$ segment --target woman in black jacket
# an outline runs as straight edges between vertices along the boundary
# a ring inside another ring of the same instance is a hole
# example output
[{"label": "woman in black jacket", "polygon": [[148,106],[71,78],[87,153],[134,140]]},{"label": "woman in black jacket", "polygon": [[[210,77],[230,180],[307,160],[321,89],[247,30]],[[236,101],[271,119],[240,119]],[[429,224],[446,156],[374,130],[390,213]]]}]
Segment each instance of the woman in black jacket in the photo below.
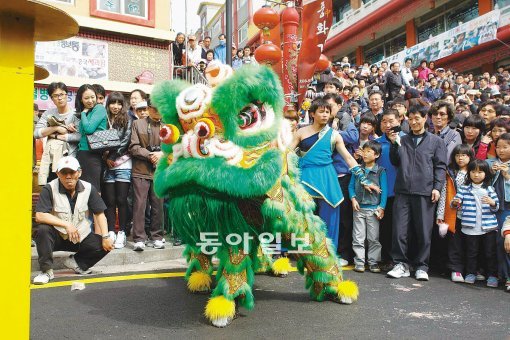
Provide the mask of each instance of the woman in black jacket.
[{"label": "woman in black jacket", "polygon": [[176,39],[172,44],[172,48],[173,56],[174,66],[181,66],[182,62],[183,50],[185,50],[185,46],[184,41],[185,41],[185,37],[183,33],[177,33]]},{"label": "woman in black jacket", "polygon": [[[118,149],[112,150],[106,153],[106,161],[107,169],[105,170],[103,188],[103,198],[107,206],[106,215],[110,236],[114,241],[114,247],[117,249],[123,248],[126,243],[126,237],[128,214],[128,205],[127,201],[128,193],[131,182],[131,169],[132,167],[131,158],[128,151],[131,135],[131,128],[132,120],[128,117],[127,112],[128,106],[123,95],[119,92],[113,92],[109,94],[106,104],[109,127],[117,130],[121,144]],[[120,230],[116,237],[114,231],[116,220],[116,212],[118,210],[119,224]]]},{"label": "woman in black jacket", "polygon": [[183,33],[177,33],[176,39],[175,40],[172,44],[173,62],[174,70],[173,68],[173,73],[174,77],[177,77],[182,78],[183,76],[183,70],[179,67],[183,65],[183,51],[185,51],[185,37]]}]

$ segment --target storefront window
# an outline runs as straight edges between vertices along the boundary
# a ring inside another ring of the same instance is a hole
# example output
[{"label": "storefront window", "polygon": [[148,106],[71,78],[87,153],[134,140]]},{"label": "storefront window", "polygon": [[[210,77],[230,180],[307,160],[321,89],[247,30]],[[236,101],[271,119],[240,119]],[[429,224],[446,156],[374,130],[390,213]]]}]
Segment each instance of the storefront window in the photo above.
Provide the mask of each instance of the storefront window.
[{"label": "storefront window", "polygon": [[351,5],[350,0],[334,0],[332,5],[333,7],[333,24],[334,24],[343,19],[344,15],[347,11],[351,10]]},{"label": "storefront window", "polygon": [[91,0],[91,16],[101,17],[106,19],[115,20],[146,26],[154,27],[154,6],[155,0]]},{"label": "storefront window", "polygon": [[405,33],[391,40],[387,43],[387,55],[389,56],[400,52],[404,50],[406,46],[407,42]]},{"label": "storefront window", "polygon": [[244,23],[238,31],[238,47],[241,48],[241,46],[245,41],[247,38],[248,30],[248,26],[249,22],[247,21],[248,22]]},{"label": "storefront window", "polygon": [[444,23],[444,19],[441,15],[441,17],[439,17],[429,21],[418,27],[418,43],[420,43],[428,39],[432,36],[432,37],[442,33],[445,31]]},{"label": "storefront window", "polygon": [[510,0],[494,0],[494,6],[496,6],[497,5],[499,9],[509,6],[510,6]]},{"label": "storefront window", "polygon": [[105,11],[119,14],[124,15],[128,15],[146,18],[147,16],[147,1],[131,0],[98,0],[98,9]]},{"label": "storefront window", "polygon": [[372,43],[366,46],[365,47],[364,60],[372,64],[380,61],[385,58],[397,53],[405,49],[407,43],[406,36],[405,31],[405,27],[400,27],[400,28],[376,40]]},{"label": "storefront window", "polygon": [[478,17],[478,1],[469,1],[469,2],[457,8],[453,11],[446,15],[447,30],[453,29],[459,25],[459,23],[464,23],[469,21]]},{"label": "storefront window", "polygon": [[378,62],[384,59],[385,55],[384,54],[384,45],[380,45],[376,47],[366,51],[364,60],[370,64],[373,64]]},{"label": "storefront window", "polygon": [[418,26],[417,33],[418,31],[418,44],[428,39],[432,36],[433,37],[452,29],[456,27],[461,23],[465,23],[478,17],[478,0],[468,0],[461,2],[450,2],[440,7],[417,20],[422,22]]}]

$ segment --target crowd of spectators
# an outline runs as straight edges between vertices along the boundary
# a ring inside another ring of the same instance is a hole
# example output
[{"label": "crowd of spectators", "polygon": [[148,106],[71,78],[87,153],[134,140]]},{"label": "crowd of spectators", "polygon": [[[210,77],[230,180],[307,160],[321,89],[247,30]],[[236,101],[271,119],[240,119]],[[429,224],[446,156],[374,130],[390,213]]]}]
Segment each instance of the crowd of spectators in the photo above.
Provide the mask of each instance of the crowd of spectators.
[{"label": "crowd of spectators", "polygon": [[[218,36],[218,45],[214,47],[211,46],[211,37],[207,36],[203,39],[197,41],[196,36],[191,34],[186,37],[183,33],[178,33],[175,40],[172,44],[173,61],[174,71],[174,76],[178,77],[182,77],[183,69],[188,67],[193,66],[203,73],[210,61],[217,60],[224,64],[226,63],[227,50],[225,33]],[[232,68],[235,70],[245,64],[257,63],[254,57],[253,52],[250,46],[238,47],[233,43],[231,52],[232,54]]]},{"label": "crowd of spectators", "polygon": [[[163,154],[160,147],[159,131],[161,126],[161,116],[144,91],[138,89],[131,92],[127,98],[120,92],[107,93],[101,84],[84,84],[77,91],[74,108],[70,106],[67,87],[62,81],[49,84],[47,91],[55,107],[41,113],[34,105],[34,159],[37,154],[36,149],[40,149],[40,156],[36,164],[38,184],[42,195],[35,208],[35,231],[32,245],[37,247],[42,273],[34,279],[34,283],[43,284],[52,279],[53,250],[75,250],[78,238],[82,243],[86,235],[72,239],[77,231],[69,224],[70,220],[83,224],[83,216],[89,216],[96,234],[104,234],[103,216],[107,225],[107,234],[102,237],[111,241],[103,244],[91,241],[95,251],[107,251],[124,248],[131,234],[135,251],[143,251],[147,245],[159,249],[165,248],[163,200],[154,194],[153,179],[155,166]],[[172,46],[175,77],[184,77],[184,71],[194,66],[202,73],[211,61],[217,60],[225,64],[227,51],[225,34],[218,36],[218,46],[212,48],[210,36],[198,41],[194,35],[185,36],[180,32]],[[101,205],[95,200],[79,206],[86,211],[59,213],[52,206],[63,198],[50,188],[58,188],[60,194],[65,192],[73,211],[83,189],[77,178],[92,185],[92,191],[85,191],[89,197],[100,195]],[[120,147],[101,153],[90,149],[88,137],[96,132],[112,129],[117,132],[120,142]],[[249,46],[238,49],[232,45],[233,68],[237,69],[243,65],[256,62]],[[88,273],[93,263],[80,260],[81,252],[66,261],[77,273]],[[68,167],[58,169],[62,162],[78,164],[80,168]],[[48,223],[62,227],[54,232],[48,229]],[[95,213],[105,205],[104,214],[100,218]],[[178,235],[174,235],[173,245],[181,245]],[[73,190],[65,188],[66,183],[70,186],[70,181],[74,181]],[[59,217],[60,222],[52,218]]]},{"label": "crowd of spectators", "polygon": [[[460,73],[440,67],[436,68],[434,62],[421,61],[413,68],[414,60],[406,59],[403,66],[398,62],[353,66],[346,57],[316,76],[306,93],[306,98],[299,112],[287,112],[287,118],[296,122],[297,130],[295,139],[302,169],[306,174],[313,166],[318,176],[320,167],[331,166],[336,172],[343,199],[337,208],[328,198],[327,192],[335,191],[330,187],[321,192],[319,183],[308,190],[316,199],[318,208],[328,204],[328,209],[318,209],[317,213],[324,219],[344,264],[354,262],[354,271],[364,272],[366,267],[373,272],[387,271],[388,276],[394,278],[409,277],[413,271],[417,280],[428,280],[429,268],[450,276],[453,282],[473,283],[483,279],[490,288],[503,284],[506,291],[510,291],[510,211],[510,102],[509,71],[500,66],[493,74]],[[345,157],[335,141],[329,162],[310,165],[311,156],[329,129],[342,137],[345,149],[351,154]],[[359,168],[350,166],[350,155],[355,158],[363,170],[363,177],[357,174]],[[334,208],[340,211],[340,223],[330,224]],[[367,180],[377,186],[377,190],[367,187]],[[325,110],[330,120],[325,124],[323,118]]]},{"label": "crowd of spectators", "polygon": [[[419,280],[428,280],[429,267],[450,275],[453,282],[472,283],[476,280],[486,280],[489,287],[497,287],[501,282],[510,292],[510,227],[510,167],[510,73],[502,67],[492,74],[486,72],[481,75],[456,73],[423,60],[416,68],[409,58],[401,68],[400,63],[352,66],[345,58],[317,76],[308,89],[301,111],[286,117],[297,122],[295,144],[310,181],[316,181],[317,161],[333,170],[322,174],[335,179],[317,193],[318,214],[328,223],[328,232],[341,256],[343,265],[353,262],[358,273],[368,269],[373,272],[388,271],[388,276],[396,278],[409,276],[412,269]],[[69,106],[67,85],[59,82],[48,85],[48,93],[55,106],[35,119],[34,139],[44,139],[44,150],[39,165],[38,184],[49,186],[59,180],[58,162],[67,156],[77,157],[81,179],[92,184],[105,203],[105,215],[112,247],[121,250],[126,244],[126,238],[132,233],[135,251],[142,251],[147,244],[157,249],[164,248],[163,225],[163,201],[155,196],[152,181],[156,164],[162,156],[159,134],[161,116],[142,90],[133,90],[127,99],[119,92],[107,93],[101,85],[83,85],[78,89],[74,109]],[[188,47],[184,46],[184,34],[178,34],[173,51],[175,65],[181,65],[185,54],[195,66],[217,59],[225,62],[225,35],[219,35],[219,45],[211,49],[209,36],[197,43],[195,36],[188,36]],[[105,129],[115,129],[122,144],[116,149],[101,153],[90,150],[86,136]],[[233,68],[256,62],[249,47],[238,50],[232,47]],[[47,255],[41,268],[51,268],[52,258]],[[36,207],[36,212],[48,213],[48,204]],[[36,245],[42,252],[49,247],[36,239]],[[336,142],[319,143],[324,137]],[[94,224],[101,224],[94,215]]]},{"label": "crowd of spectators", "polygon": [[[77,91],[74,109],[69,106],[67,86],[61,82],[53,82],[48,87],[48,93],[55,107],[46,111],[35,119],[34,138],[42,140],[42,156],[38,164],[38,184],[44,186],[35,210],[37,222],[35,244],[40,255],[39,260],[41,268],[46,272],[52,268],[53,260],[49,244],[62,249],[74,249],[73,245],[60,242],[49,242],[46,236],[56,237],[56,235],[38,232],[45,229],[40,223],[49,224],[48,220],[37,219],[38,214],[53,214],[59,217],[59,212],[51,208],[58,196],[54,196],[49,188],[60,183],[67,184],[64,170],[76,181],[78,177],[85,183],[90,183],[93,189],[88,195],[100,194],[101,204],[92,205],[96,210],[104,204],[105,232],[99,229],[101,222],[93,213],[92,221],[97,233],[102,233],[103,238],[112,241],[104,250],[125,248],[128,235],[133,234],[134,251],[143,251],[147,244],[159,250],[165,247],[163,235],[163,200],[155,196],[152,182],[156,164],[163,155],[160,148],[159,130],[161,125],[161,116],[144,91],[136,90],[129,93],[129,103],[121,92],[110,92],[106,97],[106,92],[100,84],[82,85]],[[102,152],[90,149],[87,137],[100,130],[113,129],[119,137],[120,145],[114,149]],[[59,230],[61,238],[67,242],[74,229],[67,224],[61,222],[63,229]],[[58,169],[61,161],[70,162],[80,167],[72,171],[68,168]],[[40,275],[35,282],[45,283],[52,278],[52,274]],[[85,212],[81,211],[69,213],[81,221]],[[76,197],[68,195],[70,206],[77,204]],[[86,272],[90,264],[85,268],[74,270],[81,273]],[[178,245],[181,240],[175,239],[174,244]],[[79,195],[81,185],[75,190]],[[61,192],[66,191],[60,186]]]}]

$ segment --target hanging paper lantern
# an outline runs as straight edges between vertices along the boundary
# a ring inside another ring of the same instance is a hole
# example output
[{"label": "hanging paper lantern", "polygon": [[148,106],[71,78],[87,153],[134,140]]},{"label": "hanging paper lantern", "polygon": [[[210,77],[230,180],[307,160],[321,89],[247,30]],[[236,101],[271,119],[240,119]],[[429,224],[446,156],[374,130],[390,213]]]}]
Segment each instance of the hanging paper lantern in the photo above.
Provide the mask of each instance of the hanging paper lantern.
[{"label": "hanging paper lantern", "polygon": [[288,6],[284,8],[281,14],[281,19],[283,26],[287,23],[296,24],[294,25],[299,25],[300,15],[299,17],[299,12],[296,10],[295,6]]},{"label": "hanging paper lantern", "polygon": [[315,71],[318,72],[322,72],[330,66],[330,62],[328,58],[323,54],[321,54],[318,61],[316,62]]},{"label": "hanging paper lantern", "polygon": [[269,31],[273,28],[277,26],[279,22],[279,16],[277,12],[271,7],[267,5],[265,5],[255,12],[253,16],[253,21],[256,26],[264,32],[264,35],[269,35]]},{"label": "hanging paper lantern", "polygon": [[263,64],[272,65],[278,63],[282,59],[281,49],[270,41],[266,41],[266,42],[258,47],[255,51],[254,55],[257,62]]}]

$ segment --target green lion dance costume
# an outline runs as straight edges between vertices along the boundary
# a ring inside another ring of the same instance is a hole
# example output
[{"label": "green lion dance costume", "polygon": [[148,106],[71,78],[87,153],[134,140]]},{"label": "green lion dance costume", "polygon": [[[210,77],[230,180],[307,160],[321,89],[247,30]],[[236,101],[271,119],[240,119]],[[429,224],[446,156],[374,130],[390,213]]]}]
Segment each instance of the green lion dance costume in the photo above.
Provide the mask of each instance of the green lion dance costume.
[{"label": "green lion dance costume", "polygon": [[286,257],[273,262],[263,251],[274,235],[280,238],[283,246],[295,253],[299,273],[306,274],[306,285],[312,299],[322,301],[327,298],[337,302],[349,304],[357,299],[358,289],[355,283],[343,280],[342,271],[331,242],[327,237],[323,221],[314,214],[315,203],[299,182],[299,174],[296,155],[285,150],[290,129],[282,120],[283,92],[277,77],[268,67],[246,66],[233,73],[228,66],[212,63],[206,71],[211,88],[200,84],[192,85],[179,80],[168,81],[158,85],[152,93],[153,102],[162,114],[164,124],[160,134],[165,155],[158,165],[155,177],[155,190],[160,197],[169,197],[169,214],[172,225],[187,245],[184,253],[190,266],[185,276],[190,292],[209,292],[212,288],[212,249],[216,248],[215,256],[219,259],[215,287],[205,309],[205,316],[217,327],[227,326],[236,315],[236,303],[248,309],[254,308],[253,284],[255,273],[271,270],[276,274],[287,274],[291,265]]}]

